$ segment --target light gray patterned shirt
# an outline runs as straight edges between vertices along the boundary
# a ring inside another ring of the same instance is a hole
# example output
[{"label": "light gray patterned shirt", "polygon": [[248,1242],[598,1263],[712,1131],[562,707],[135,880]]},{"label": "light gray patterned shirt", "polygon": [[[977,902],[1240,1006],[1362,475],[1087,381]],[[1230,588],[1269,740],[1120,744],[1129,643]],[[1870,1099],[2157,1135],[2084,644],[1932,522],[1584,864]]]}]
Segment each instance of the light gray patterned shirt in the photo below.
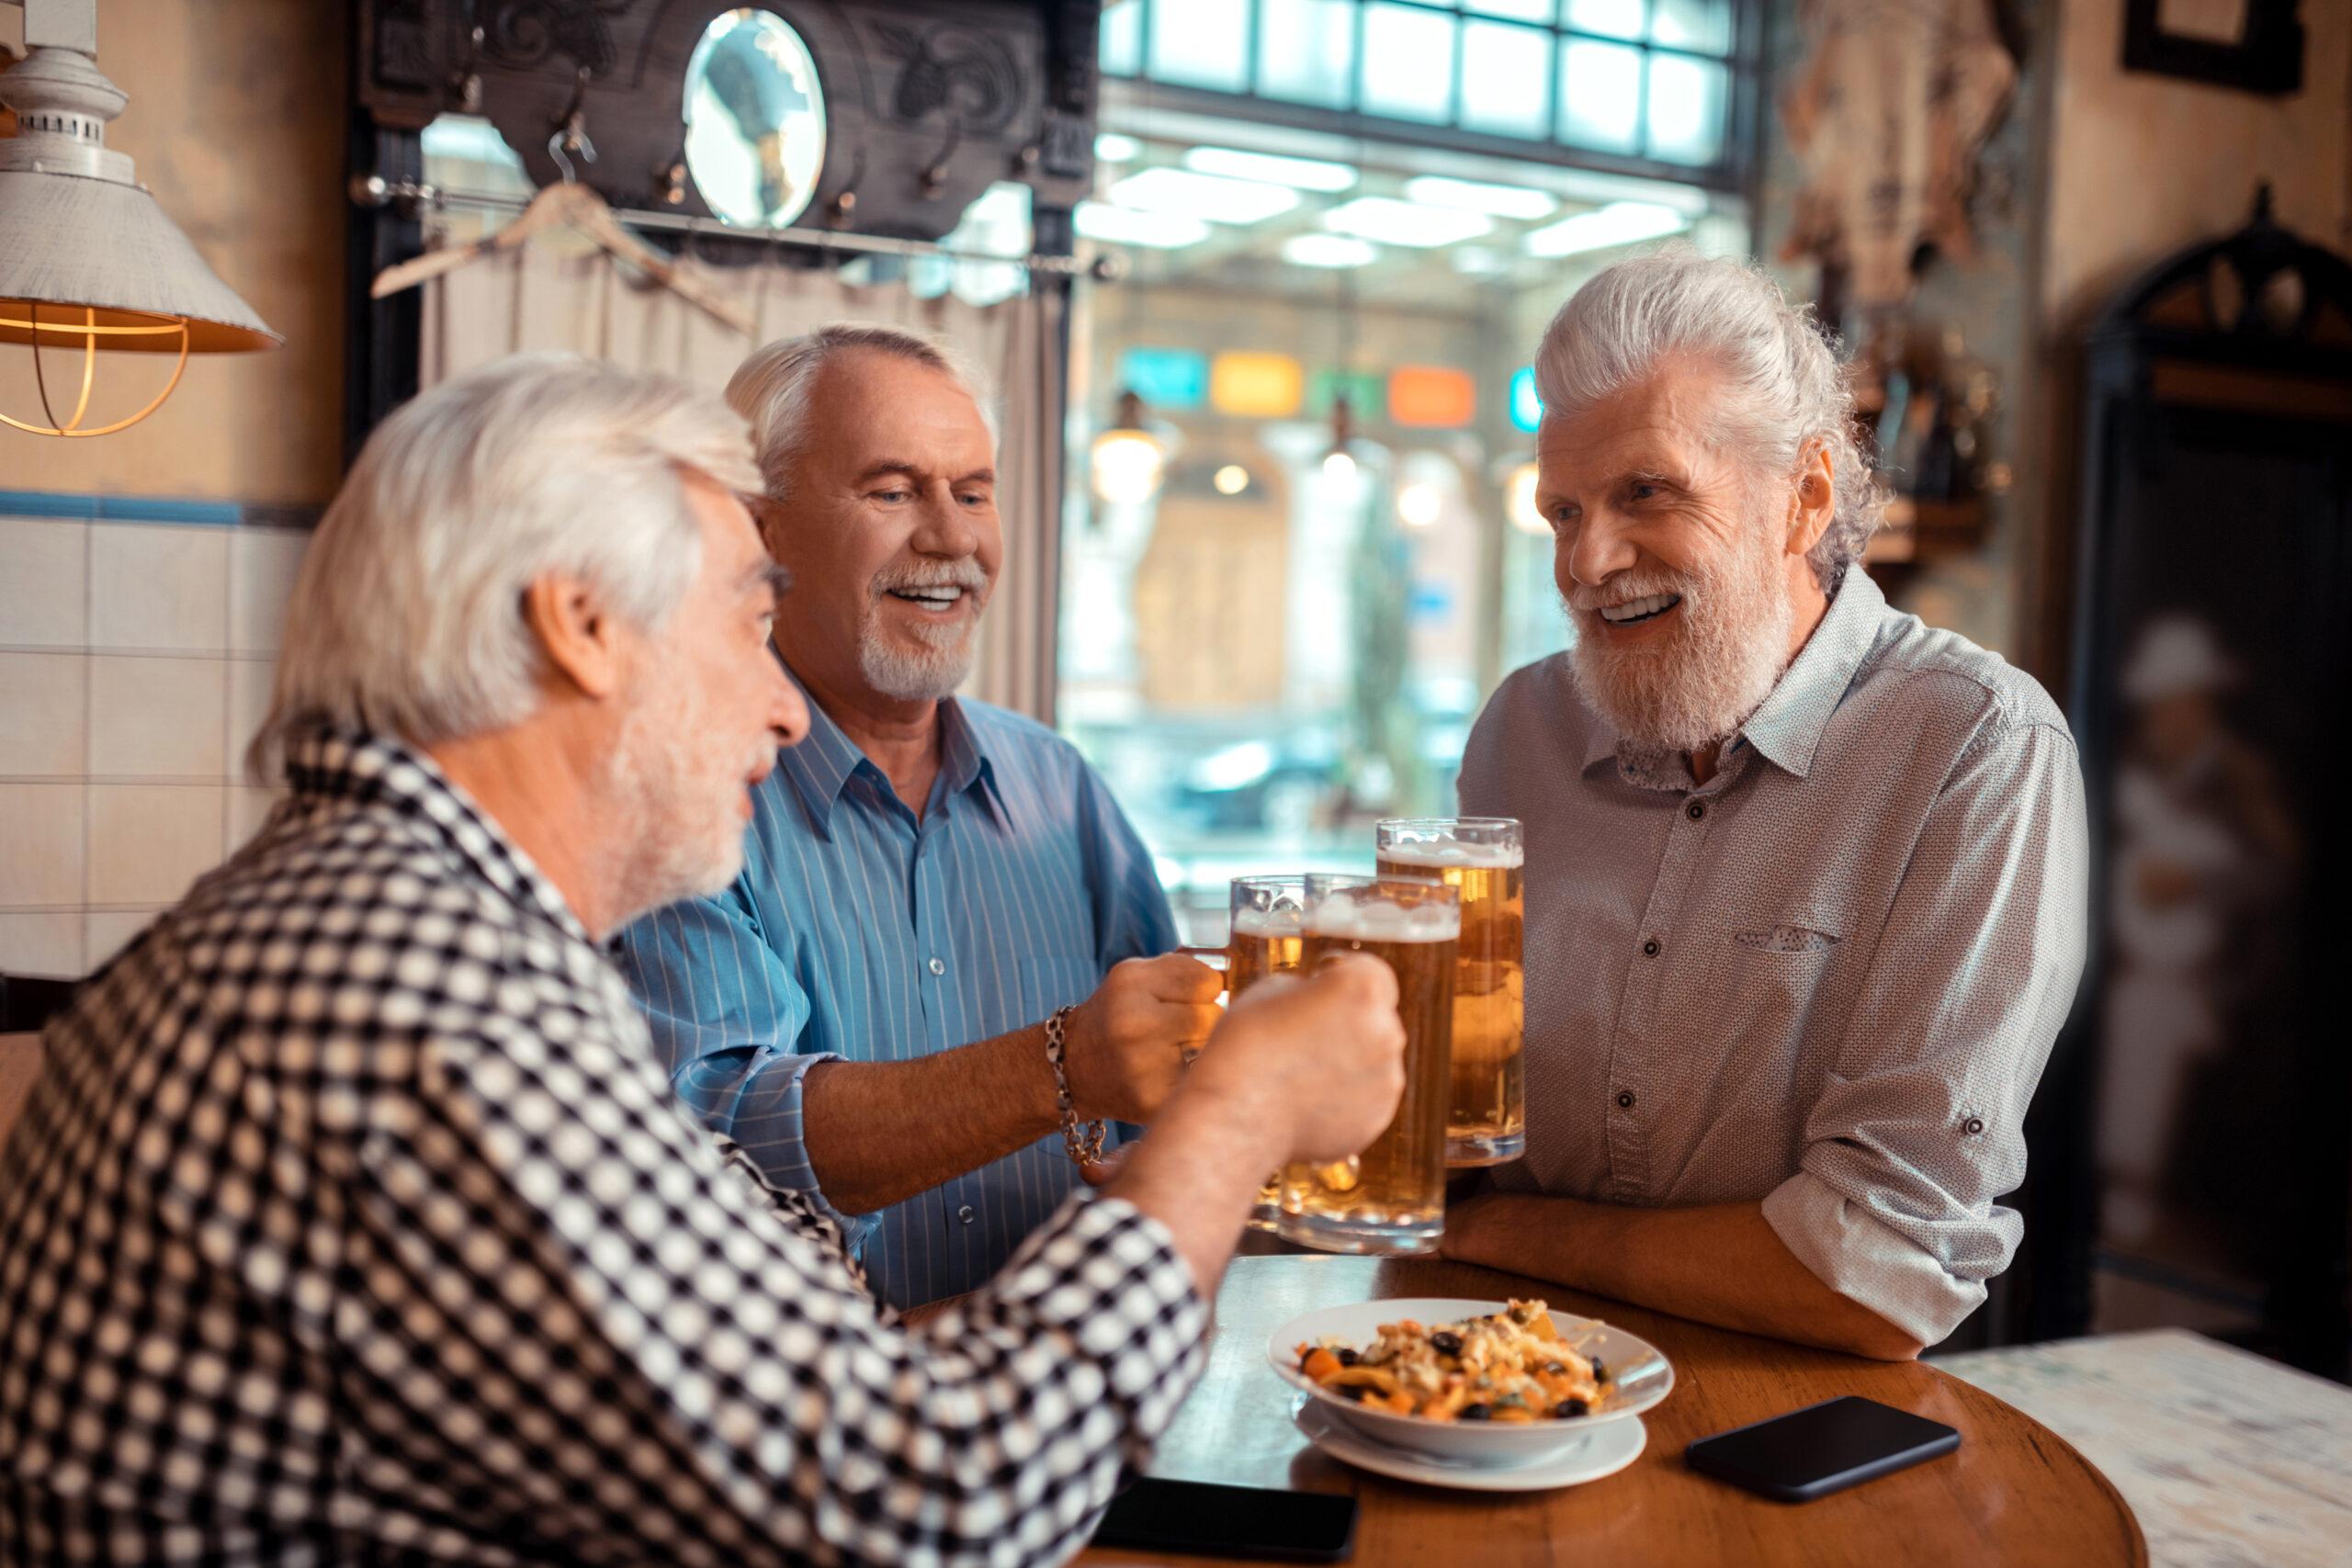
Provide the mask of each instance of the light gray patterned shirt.
[{"label": "light gray patterned shirt", "polygon": [[1528,1157],[1496,1173],[1499,1188],[1651,1207],[1758,1201],[1781,1241],[1826,1283],[1932,1346],[1973,1311],[2016,1251],[2022,1222],[1996,1201],[2023,1179],[2022,1121],[2084,963],[2087,848],[2079,766],[2063,716],[2039,684],[1990,652],[1892,609],[1866,574],[1853,570],[1775,691],[1727,746],[1719,773],[1697,785],[1681,757],[1646,765],[1619,754],[1619,736],[1581,699],[1567,653],[1525,667],[1505,681],[1476,724],[1460,776],[1463,810],[1525,822]]}]

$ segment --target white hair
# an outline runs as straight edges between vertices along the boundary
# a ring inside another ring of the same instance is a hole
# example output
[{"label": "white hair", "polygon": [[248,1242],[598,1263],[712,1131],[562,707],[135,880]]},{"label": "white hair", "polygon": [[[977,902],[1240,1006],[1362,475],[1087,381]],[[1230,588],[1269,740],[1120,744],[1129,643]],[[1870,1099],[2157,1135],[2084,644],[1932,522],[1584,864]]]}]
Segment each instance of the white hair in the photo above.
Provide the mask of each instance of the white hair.
[{"label": "white hair", "polygon": [[427,390],[391,414],[372,434],[308,547],[289,603],[271,712],[250,757],[256,774],[288,730],[322,722],[357,727],[422,746],[496,729],[526,718],[537,705],[545,655],[523,616],[524,592],[548,573],[575,574],[599,587],[627,620],[652,630],[675,608],[700,567],[700,536],[686,491],[690,475],[746,494],[759,485],[744,424],[717,397],[679,381],[564,354],[507,357]]},{"label": "white hair", "polygon": [[791,468],[805,447],[814,389],[823,367],[838,355],[857,350],[878,353],[923,366],[950,378],[972,398],[994,444],[1000,434],[993,406],[979,375],[958,353],[930,338],[880,323],[844,322],[830,324],[796,338],[779,340],[755,350],[738,368],[726,387],[726,401],[751,424],[755,454],[770,500],[786,498]]},{"label": "white hair", "polygon": [[1675,246],[1612,264],[1572,295],[1547,327],[1534,359],[1537,387],[1546,415],[1577,412],[1645,379],[1669,355],[1691,355],[1720,367],[1736,390],[1731,427],[1720,443],[1758,479],[1795,478],[1801,465],[1826,449],[1833,467],[1833,518],[1806,558],[1825,591],[1834,591],[1847,565],[1858,558],[1881,519],[1884,499],[1853,431],[1853,398],[1827,333],[1804,308],[1792,307],[1761,268]]}]

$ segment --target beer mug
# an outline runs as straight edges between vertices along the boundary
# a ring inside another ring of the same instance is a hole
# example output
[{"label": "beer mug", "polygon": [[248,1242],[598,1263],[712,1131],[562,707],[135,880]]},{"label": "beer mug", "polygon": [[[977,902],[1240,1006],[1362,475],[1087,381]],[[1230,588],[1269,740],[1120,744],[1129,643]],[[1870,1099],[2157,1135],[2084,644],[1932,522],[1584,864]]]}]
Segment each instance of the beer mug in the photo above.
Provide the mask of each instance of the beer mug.
[{"label": "beer mug", "polygon": [[[1225,953],[1226,996],[1228,1001],[1237,1000],[1250,985],[1269,975],[1297,972],[1304,938],[1307,877],[1303,873],[1235,877],[1230,881],[1228,942]],[[1253,1228],[1272,1232],[1279,1213],[1279,1170],[1263,1183],[1248,1224]]]},{"label": "beer mug", "polygon": [[1372,954],[1388,964],[1397,979],[1399,1016],[1406,1032],[1404,1093],[1391,1123],[1354,1157],[1321,1167],[1295,1162],[1283,1168],[1276,1231],[1285,1239],[1329,1252],[1395,1255],[1435,1252],[1442,1235],[1450,1054],[1461,922],[1458,890],[1431,878],[1332,878],[1309,876],[1300,968],[1308,974],[1328,956],[1350,952]]},{"label": "beer mug", "polygon": [[1438,878],[1459,891],[1461,931],[1454,1006],[1448,1131],[1448,1164],[1457,1168],[1498,1165],[1521,1157],[1525,1145],[1523,1088],[1524,979],[1522,960],[1523,850],[1521,823],[1510,818],[1445,818],[1384,820],[1376,826],[1379,874]]}]

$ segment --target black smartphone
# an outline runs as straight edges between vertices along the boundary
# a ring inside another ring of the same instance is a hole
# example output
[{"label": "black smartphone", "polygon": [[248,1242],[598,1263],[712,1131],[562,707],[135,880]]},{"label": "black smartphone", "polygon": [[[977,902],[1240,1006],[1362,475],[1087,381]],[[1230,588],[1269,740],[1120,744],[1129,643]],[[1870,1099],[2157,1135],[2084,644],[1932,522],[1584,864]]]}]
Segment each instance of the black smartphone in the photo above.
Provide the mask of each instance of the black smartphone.
[{"label": "black smartphone", "polygon": [[1351,1557],[1358,1506],[1353,1497],[1145,1478],[1136,1481],[1115,1498],[1095,1531],[1091,1545],[1313,1562],[1341,1562]]},{"label": "black smartphone", "polygon": [[1809,1501],[1950,1452],[1958,1448],[1961,1437],[1954,1428],[1859,1396],[1844,1396],[1695,1441],[1685,1450],[1686,1461],[1693,1469],[1780,1501]]}]

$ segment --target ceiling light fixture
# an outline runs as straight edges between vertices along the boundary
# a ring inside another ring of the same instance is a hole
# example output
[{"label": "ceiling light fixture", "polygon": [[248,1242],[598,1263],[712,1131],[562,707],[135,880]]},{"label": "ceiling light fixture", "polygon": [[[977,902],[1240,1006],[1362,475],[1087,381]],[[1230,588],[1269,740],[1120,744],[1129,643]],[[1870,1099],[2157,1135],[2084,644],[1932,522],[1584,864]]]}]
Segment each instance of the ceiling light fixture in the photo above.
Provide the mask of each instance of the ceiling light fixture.
[{"label": "ceiling light fixture", "polygon": [[1143,400],[1130,389],[1120,393],[1113,424],[1095,437],[1089,453],[1093,491],[1103,502],[1117,505],[1136,505],[1148,502],[1159,490],[1164,471],[1165,449],[1159,438],[1148,428]]},{"label": "ceiling light fixture", "polygon": [[1198,243],[1210,237],[1210,226],[1198,218],[1176,214],[1143,211],[1089,199],[1080,203],[1073,213],[1073,225],[1080,236],[1105,243],[1159,249],[1176,249]]},{"label": "ceiling light fixture", "polygon": [[1326,230],[1401,247],[1435,248],[1482,236],[1493,231],[1493,220],[1485,214],[1435,207],[1384,197],[1363,197],[1325,211],[1320,221]]},{"label": "ceiling light fixture", "polygon": [[1351,400],[1342,394],[1332,400],[1332,439],[1324,457],[1322,469],[1325,479],[1335,487],[1351,487],[1358,477],[1358,466],[1351,450],[1354,437],[1354,426]]},{"label": "ceiling light fixture", "polygon": [[1272,183],[1320,193],[1335,193],[1353,188],[1359,183],[1360,172],[1348,164],[1215,146],[1201,146],[1189,149],[1182,157],[1186,168],[1207,175]]},{"label": "ceiling light fixture", "polygon": [[1113,183],[1105,193],[1114,203],[1136,210],[1187,216],[1226,224],[1249,225],[1288,212],[1299,205],[1301,195],[1292,187],[1202,174],[1188,170],[1163,166],[1146,169]]},{"label": "ceiling light fixture", "polygon": [[1309,232],[1295,235],[1284,242],[1280,250],[1284,260],[1297,265],[1323,268],[1349,268],[1369,265],[1379,257],[1379,249],[1368,241],[1351,235]]},{"label": "ceiling light fixture", "polygon": [[1437,175],[1419,175],[1407,179],[1403,188],[1407,199],[1429,205],[1484,213],[1489,216],[1528,221],[1543,219],[1556,211],[1561,202],[1547,192],[1522,186],[1464,180]]},{"label": "ceiling light fixture", "polygon": [[1553,259],[1656,239],[1680,232],[1690,221],[1686,215],[1669,207],[1645,202],[1615,202],[1593,211],[1577,214],[1524,234],[1521,246],[1530,256]]},{"label": "ceiling light fixture", "polygon": [[1250,477],[1247,468],[1238,464],[1227,464],[1216,470],[1212,481],[1214,487],[1219,493],[1229,497],[1238,495],[1249,488]]},{"label": "ceiling light fixture", "polygon": [[[0,99],[17,115],[17,136],[0,141],[0,344],[29,345],[44,423],[0,415],[0,423],[41,436],[90,437],[123,430],[152,414],[177,386],[190,354],[246,352],[277,346],[283,340],[218,277],[134,175],[131,158],[104,146],[106,125],[120,115],[128,97],[97,69],[96,0],[28,0],[25,12],[26,58],[0,77]],[[110,423],[88,424],[100,352],[175,355],[169,379],[142,408]],[[52,397],[43,348],[80,349],[81,366],[62,378],[79,386],[67,417],[58,417],[64,386]]]}]

